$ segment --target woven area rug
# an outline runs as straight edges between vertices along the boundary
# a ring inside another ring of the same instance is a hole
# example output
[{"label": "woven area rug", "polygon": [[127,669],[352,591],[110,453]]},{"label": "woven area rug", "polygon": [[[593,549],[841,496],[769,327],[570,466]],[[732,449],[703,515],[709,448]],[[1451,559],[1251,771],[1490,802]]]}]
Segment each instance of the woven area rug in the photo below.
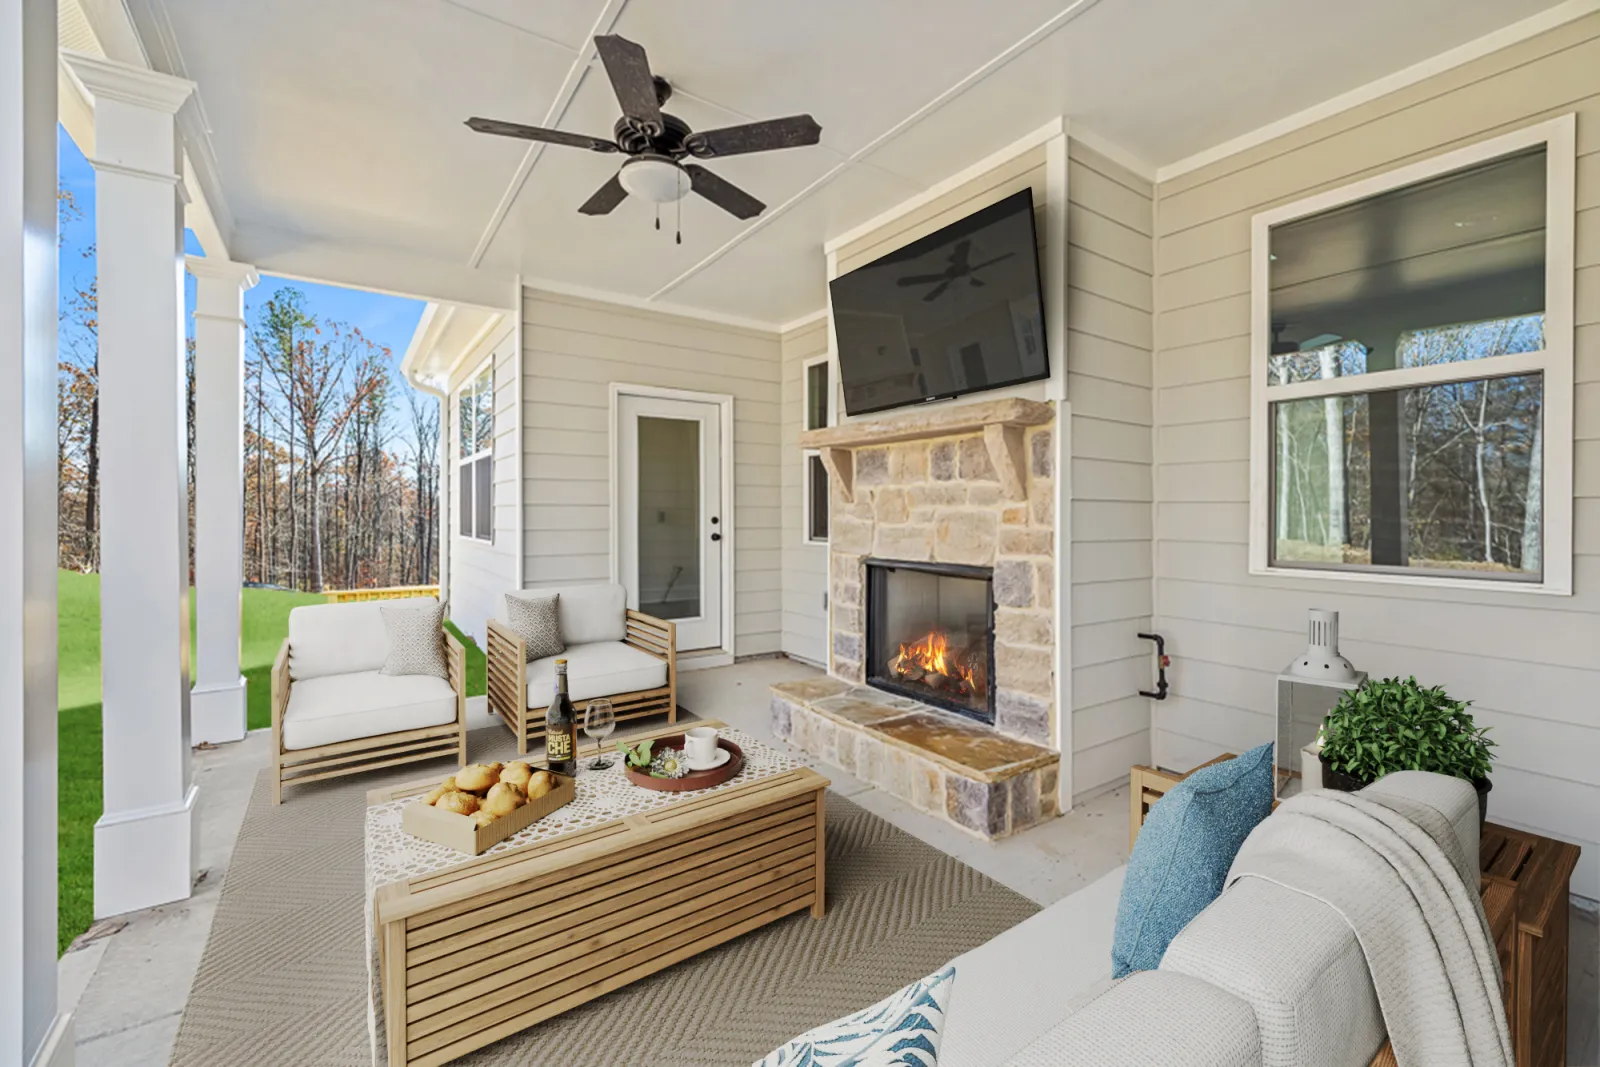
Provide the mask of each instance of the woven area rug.
[{"label": "woven area rug", "polygon": [[[711,1067],[749,1063],[800,1032],[869,1005],[1036,912],[1036,905],[840,797],[828,794],[828,915],[819,921],[803,913],[775,923],[456,1061],[461,1064],[518,1067]],[[173,1067],[371,1067],[366,1022],[361,837],[366,790],[429,776],[430,764],[418,764],[394,773],[290,789],[282,806],[272,807],[268,772],[259,776],[222,889],[216,916],[174,1047]],[[472,759],[497,758],[481,744],[474,738]]]}]

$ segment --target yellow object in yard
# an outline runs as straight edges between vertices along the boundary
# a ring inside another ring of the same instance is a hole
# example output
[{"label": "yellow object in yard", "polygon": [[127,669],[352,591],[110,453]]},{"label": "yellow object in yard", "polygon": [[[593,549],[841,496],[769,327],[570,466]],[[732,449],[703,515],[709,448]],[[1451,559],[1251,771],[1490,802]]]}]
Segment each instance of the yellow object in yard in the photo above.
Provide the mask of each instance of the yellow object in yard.
[{"label": "yellow object in yard", "polygon": [[334,590],[325,590],[324,594],[329,603],[340,603],[431,596],[437,598],[439,594],[439,585],[432,585]]}]

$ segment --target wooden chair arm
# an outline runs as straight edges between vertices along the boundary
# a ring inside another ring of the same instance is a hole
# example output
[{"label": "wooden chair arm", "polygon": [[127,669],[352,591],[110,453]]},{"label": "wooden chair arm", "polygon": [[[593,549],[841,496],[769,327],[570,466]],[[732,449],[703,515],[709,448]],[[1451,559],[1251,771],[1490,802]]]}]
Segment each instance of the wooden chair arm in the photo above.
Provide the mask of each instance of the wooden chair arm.
[{"label": "wooden chair arm", "polygon": [[289,669],[290,643],[286,637],[276,656],[271,673],[271,721],[275,732],[281,731],[284,712],[287,706],[292,682]]},{"label": "wooden chair arm", "polygon": [[666,661],[670,667],[675,667],[676,645],[676,624],[629,608],[626,612],[626,630],[625,643]]},{"label": "wooden chair arm", "polygon": [[466,654],[464,645],[456,635],[447,629],[442,629],[449,681],[458,698],[458,721],[464,721],[466,692]]}]

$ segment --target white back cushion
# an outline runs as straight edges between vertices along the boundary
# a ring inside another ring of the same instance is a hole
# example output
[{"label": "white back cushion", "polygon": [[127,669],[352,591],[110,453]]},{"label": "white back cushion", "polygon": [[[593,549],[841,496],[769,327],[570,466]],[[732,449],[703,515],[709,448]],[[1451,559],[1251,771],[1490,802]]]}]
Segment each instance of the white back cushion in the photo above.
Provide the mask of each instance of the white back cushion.
[{"label": "white back cushion", "polygon": [[417,597],[392,600],[304,606],[293,609],[289,615],[290,675],[293,681],[341,674],[381,670],[388,655],[389,644],[379,605],[410,607],[436,604],[434,597]]},{"label": "white back cushion", "polygon": [[[626,591],[622,585],[614,583],[595,583],[579,585],[542,587],[510,592],[506,596],[539,598],[560,594],[558,617],[563,642],[572,645],[624,640],[626,636]],[[502,622],[506,621],[504,601],[497,608],[497,618]]]}]

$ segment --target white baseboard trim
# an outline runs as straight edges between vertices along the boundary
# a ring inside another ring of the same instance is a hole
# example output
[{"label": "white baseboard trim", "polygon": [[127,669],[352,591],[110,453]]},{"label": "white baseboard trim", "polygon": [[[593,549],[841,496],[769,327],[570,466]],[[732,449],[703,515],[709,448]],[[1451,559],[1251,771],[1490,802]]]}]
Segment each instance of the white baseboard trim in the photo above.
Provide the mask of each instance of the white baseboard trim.
[{"label": "white baseboard trim", "polygon": [[243,739],[247,731],[247,689],[246,680],[241,674],[235,682],[209,685],[196,685],[191,691],[191,744],[207,743],[218,744],[235,742]]},{"label": "white baseboard trim", "polygon": [[74,1067],[75,1059],[75,1036],[72,1013],[68,1012],[56,1016],[49,1033],[30,1063],[30,1067]]},{"label": "white baseboard trim", "polygon": [[181,803],[161,808],[106,813],[96,822],[94,846],[94,913],[96,920],[186,899],[191,895],[198,862],[198,788],[191,784]]}]

